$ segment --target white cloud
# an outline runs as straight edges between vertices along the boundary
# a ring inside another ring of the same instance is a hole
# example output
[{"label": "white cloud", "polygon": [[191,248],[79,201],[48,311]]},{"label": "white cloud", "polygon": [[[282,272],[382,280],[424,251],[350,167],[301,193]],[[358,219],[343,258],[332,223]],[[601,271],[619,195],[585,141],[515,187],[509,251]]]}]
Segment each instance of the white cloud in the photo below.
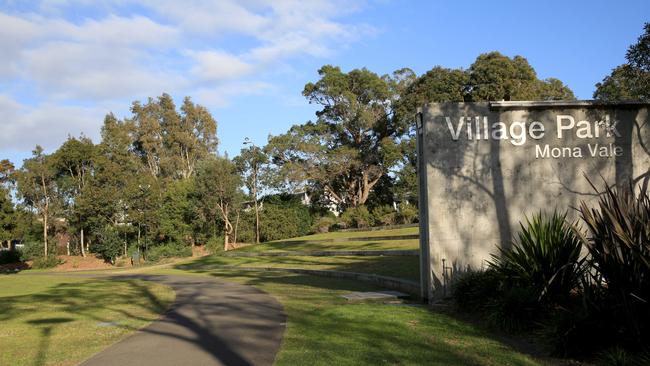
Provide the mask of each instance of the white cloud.
[{"label": "white cloud", "polygon": [[248,74],[253,70],[253,66],[234,55],[225,52],[213,50],[214,51],[198,51],[200,52],[191,51],[185,52],[195,60],[196,64],[191,70],[194,75],[199,78],[206,81],[219,81],[238,78]]},{"label": "white cloud", "polygon": [[7,151],[7,150],[30,151],[37,143],[47,149],[54,149],[64,142],[68,135],[77,136],[83,134],[97,141],[105,112],[101,107],[90,108],[86,107],[54,105],[49,103],[32,107],[20,104],[6,95],[0,95],[0,109],[3,113],[0,122],[0,150]]},{"label": "white cloud", "polygon": [[360,2],[336,0],[218,0],[103,0],[44,0],[25,11],[10,5],[0,10],[0,84],[6,94],[0,96],[0,148],[31,148],[37,143],[60,144],[69,133],[98,134],[100,125],[108,106],[119,105],[126,109],[133,100],[140,100],[166,92],[175,95],[190,95],[208,107],[227,106],[234,97],[279,91],[270,81],[278,70],[291,68],[290,61],[296,57],[326,57],[373,31],[371,27],[343,22],[341,17],[358,10]]}]

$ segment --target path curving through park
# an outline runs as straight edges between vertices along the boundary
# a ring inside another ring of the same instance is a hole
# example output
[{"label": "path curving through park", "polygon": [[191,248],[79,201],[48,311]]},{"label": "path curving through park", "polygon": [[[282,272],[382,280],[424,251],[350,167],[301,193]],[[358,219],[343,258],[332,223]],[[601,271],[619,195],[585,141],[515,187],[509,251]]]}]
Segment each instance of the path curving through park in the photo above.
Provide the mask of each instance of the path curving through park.
[{"label": "path curving through park", "polygon": [[264,365],[272,365],[280,346],[286,323],[286,315],[281,304],[270,295],[253,287],[200,276],[127,275],[115,277],[139,279],[158,282],[171,286],[176,293],[176,299],[170,310],[158,320],[81,363],[80,366],[142,366],[193,365],[198,366],[221,365],[227,366]]}]

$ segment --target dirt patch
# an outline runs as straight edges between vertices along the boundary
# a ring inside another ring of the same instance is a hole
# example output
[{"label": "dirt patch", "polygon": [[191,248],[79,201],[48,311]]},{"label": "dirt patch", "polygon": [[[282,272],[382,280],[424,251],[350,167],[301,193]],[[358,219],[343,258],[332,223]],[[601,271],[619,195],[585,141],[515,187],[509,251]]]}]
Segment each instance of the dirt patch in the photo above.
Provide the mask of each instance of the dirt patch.
[{"label": "dirt patch", "polygon": [[59,265],[54,269],[57,271],[69,271],[80,270],[103,269],[107,269],[114,268],[110,263],[106,263],[103,259],[98,258],[92,255],[86,257],[78,256],[72,256],[60,255],[59,258],[63,263]]}]

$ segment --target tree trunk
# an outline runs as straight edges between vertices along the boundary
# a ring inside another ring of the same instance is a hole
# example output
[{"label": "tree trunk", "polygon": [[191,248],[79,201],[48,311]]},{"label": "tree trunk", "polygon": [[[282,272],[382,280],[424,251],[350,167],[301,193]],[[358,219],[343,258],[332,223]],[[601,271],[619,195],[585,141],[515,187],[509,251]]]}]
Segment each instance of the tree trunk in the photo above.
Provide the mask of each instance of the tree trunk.
[{"label": "tree trunk", "polygon": [[259,212],[257,194],[257,173],[255,170],[254,174],[255,174],[253,182],[253,189],[254,203],[256,219],[256,226],[255,224],[256,232],[255,243],[259,245],[260,239],[259,216]]},{"label": "tree trunk", "polygon": [[237,213],[236,222],[234,232],[234,242],[236,245],[237,241],[238,231],[238,227],[240,216],[240,212],[238,209]]},{"label": "tree trunk", "polygon": [[44,214],[43,219],[43,228],[44,248],[44,256],[47,257],[48,255],[48,239],[47,241],[48,233],[48,225],[47,214]]},{"label": "tree trunk", "polygon": [[83,227],[80,231],[80,244],[82,257],[86,257],[86,253],[84,245],[85,245],[84,240],[84,231]]}]

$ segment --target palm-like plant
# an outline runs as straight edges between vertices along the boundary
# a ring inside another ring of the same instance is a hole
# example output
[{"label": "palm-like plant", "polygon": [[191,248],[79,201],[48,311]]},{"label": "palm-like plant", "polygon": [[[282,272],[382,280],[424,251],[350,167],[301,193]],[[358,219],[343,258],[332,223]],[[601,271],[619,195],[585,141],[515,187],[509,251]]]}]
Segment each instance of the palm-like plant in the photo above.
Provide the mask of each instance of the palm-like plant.
[{"label": "palm-like plant", "polygon": [[650,199],[644,189],[636,195],[632,186],[626,189],[614,189],[607,186],[600,197],[596,208],[590,208],[582,201],[579,210],[588,230],[588,237],[582,239],[589,251],[591,265],[597,278],[596,284],[603,286],[614,311],[622,316],[621,321],[627,328],[626,333],[633,339],[638,339],[642,332],[650,333]]},{"label": "palm-like plant", "polygon": [[503,276],[505,282],[512,286],[524,287],[535,291],[539,301],[543,303],[552,304],[563,303],[569,299],[571,292],[580,286],[585,260],[581,254],[582,246],[581,240],[574,226],[566,221],[566,213],[555,212],[549,216],[545,215],[540,212],[531,218],[526,218],[526,225],[521,224],[521,230],[511,248],[499,248],[499,253],[492,256],[490,266]]}]

